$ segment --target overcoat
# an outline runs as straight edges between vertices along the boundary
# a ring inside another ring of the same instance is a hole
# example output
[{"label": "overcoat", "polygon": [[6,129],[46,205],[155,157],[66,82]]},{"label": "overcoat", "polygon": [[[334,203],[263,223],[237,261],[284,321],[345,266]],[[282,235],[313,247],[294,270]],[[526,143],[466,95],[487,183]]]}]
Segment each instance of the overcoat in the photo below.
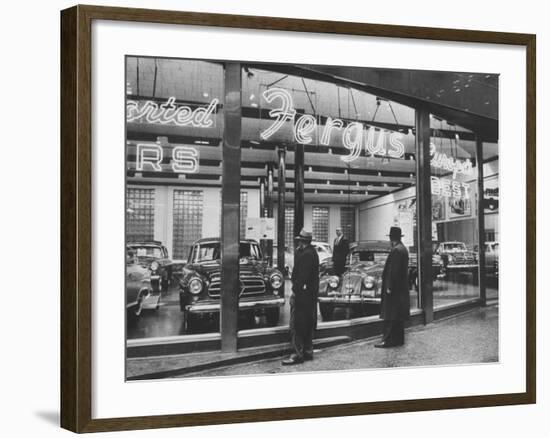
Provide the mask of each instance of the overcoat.
[{"label": "overcoat", "polygon": [[408,275],[408,270],[409,256],[406,248],[400,241],[392,249],[386,260],[383,272],[382,285],[381,310],[380,317],[385,320],[403,321],[409,318],[410,314],[410,301]]},{"label": "overcoat", "polygon": [[334,242],[332,260],[333,260],[334,268],[336,274],[341,275],[345,270],[346,259],[349,252],[349,241],[342,236],[340,239],[336,238]]},{"label": "overcoat", "polygon": [[319,284],[319,258],[315,248],[311,245],[307,245],[306,247],[295,251],[294,265],[291,278],[292,284],[292,290],[294,294],[295,330],[301,332],[316,327],[317,317],[317,303]]}]

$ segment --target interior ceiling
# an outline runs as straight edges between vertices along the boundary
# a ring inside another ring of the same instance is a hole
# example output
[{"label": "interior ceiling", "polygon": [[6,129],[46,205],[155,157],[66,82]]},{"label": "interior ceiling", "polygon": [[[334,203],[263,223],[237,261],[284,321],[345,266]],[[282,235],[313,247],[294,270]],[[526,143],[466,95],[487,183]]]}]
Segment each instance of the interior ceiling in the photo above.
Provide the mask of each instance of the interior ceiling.
[{"label": "interior ceiling", "polygon": [[[292,203],[294,184],[294,145],[292,141],[292,124],[288,123],[266,142],[258,135],[273,122],[268,112],[281,104],[277,100],[269,104],[261,97],[261,93],[269,88],[276,87],[289,91],[298,114],[314,114],[318,123],[313,143],[305,146],[305,202],[328,203],[358,203],[414,185],[416,172],[414,128],[414,110],[365,92],[337,85],[259,69],[245,69],[243,73],[242,102],[241,187],[258,189],[261,178],[266,178],[269,164],[274,166],[274,184],[277,191],[277,148],[281,146],[286,149],[286,200]],[[187,186],[221,186],[221,140],[223,132],[223,104],[218,104],[214,116],[214,126],[209,129],[140,123],[127,123],[127,170],[128,182],[134,184],[163,184]],[[218,64],[196,61],[183,61],[147,58],[127,58],[127,99],[164,101],[173,95],[179,102],[203,106],[215,98],[222,102],[223,68]],[[351,152],[342,145],[341,136],[332,136],[329,145],[319,145],[320,133],[328,116],[350,122],[360,122],[367,126],[401,133],[405,151],[403,159],[367,156],[363,148],[359,158],[348,164],[341,159]],[[453,150],[456,157],[474,159],[475,145],[473,134],[468,130],[435,117],[431,121],[433,141],[437,148]],[[137,143],[154,143],[160,140],[163,145],[165,158],[162,163],[163,172],[137,172],[135,168],[135,149]],[[200,173],[179,175],[171,171],[171,148],[181,144],[194,146],[200,152]],[[485,143],[483,160],[492,159],[499,154],[497,143]]]}]

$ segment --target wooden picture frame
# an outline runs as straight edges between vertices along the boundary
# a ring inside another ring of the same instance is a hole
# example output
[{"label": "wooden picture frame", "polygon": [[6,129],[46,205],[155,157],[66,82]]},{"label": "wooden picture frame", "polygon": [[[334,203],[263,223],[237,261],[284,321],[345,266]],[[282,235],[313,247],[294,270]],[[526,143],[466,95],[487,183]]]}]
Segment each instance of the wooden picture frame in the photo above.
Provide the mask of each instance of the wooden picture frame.
[{"label": "wooden picture frame", "polygon": [[[536,218],[536,162],[535,149],[536,127],[536,80],[535,75],[536,35],[526,34],[310,20],[282,18],[87,6],[76,6],[61,12],[61,426],[75,432],[89,432],[280,420],[448,409],[536,403],[536,248],[535,240]],[[169,415],[92,419],[92,268],[92,185],[92,156],[91,152],[92,118],[91,72],[92,68],[92,24],[93,20],[105,20],[271,30],[364,36],[515,45],[526,47],[526,121],[527,166],[526,219],[527,226],[526,267],[526,391],[522,393],[342,404]]]}]

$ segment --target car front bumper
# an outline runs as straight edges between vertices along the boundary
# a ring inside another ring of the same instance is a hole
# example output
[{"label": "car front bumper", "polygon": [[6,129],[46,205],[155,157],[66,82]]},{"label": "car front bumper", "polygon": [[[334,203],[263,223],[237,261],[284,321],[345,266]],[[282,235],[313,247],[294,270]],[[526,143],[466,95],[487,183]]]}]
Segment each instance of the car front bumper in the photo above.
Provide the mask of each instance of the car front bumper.
[{"label": "car front bumper", "polygon": [[[239,310],[259,310],[269,308],[280,307],[284,305],[285,299],[281,297],[274,297],[269,299],[257,300],[239,300]],[[190,313],[214,313],[220,311],[220,302],[196,302],[185,306],[185,310]]]},{"label": "car front bumper", "polygon": [[381,298],[371,297],[363,297],[356,295],[351,295],[347,296],[319,296],[318,299],[319,303],[326,304],[331,304],[336,306],[340,306],[368,304],[374,304],[379,305],[381,302]]},{"label": "car front bumper", "polygon": [[468,270],[476,269],[478,268],[478,264],[449,264],[445,267],[447,271]]}]

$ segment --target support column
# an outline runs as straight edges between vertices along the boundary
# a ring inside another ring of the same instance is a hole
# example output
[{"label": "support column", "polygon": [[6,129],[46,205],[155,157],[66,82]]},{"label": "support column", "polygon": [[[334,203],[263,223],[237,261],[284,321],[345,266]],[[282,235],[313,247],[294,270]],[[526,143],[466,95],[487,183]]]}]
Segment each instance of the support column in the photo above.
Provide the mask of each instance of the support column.
[{"label": "support column", "polygon": [[224,124],[222,158],[222,175],[223,181],[221,190],[222,198],[221,264],[221,309],[220,314],[221,348],[223,352],[237,352],[238,295],[240,290],[239,279],[239,256],[240,206],[241,110],[241,63],[225,63],[225,74],[224,87],[225,91],[224,110]]},{"label": "support column", "polygon": [[[267,218],[274,218],[273,211],[273,198],[274,198],[273,194],[274,190],[273,171],[273,167],[270,163],[268,166],[267,185],[267,193],[266,202]],[[272,267],[273,263],[273,240],[267,240],[267,255],[269,259],[269,262]]]},{"label": "support column", "polygon": [[[265,189],[266,191],[265,182],[265,178],[260,178],[259,197],[259,210],[260,208],[259,217],[264,219],[265,215]],[[266,240],[261,238],[260,243],[260,247],[263,255],[266,256],[267,254],[266,244]]]},{"label": "support column", "polygon": [[303,144],[295,144],[294,165],[295,183],[294,204],[294,236],[298,235],[304,226],[304,148]]},{"label": "support column", "polygon": [[284,274],[285,258],[285,221],[286,199],[285,200],[286,192],[286,164],[285,166],[286,150],[281,146],[278,150],[278,200],[277,233],[277,266]]},{"label": "support column", "polygon": [[485,242],[485,229],[484,206],[484,180],[483,157],[483,143],[481,138],[476,134],[476,148],[477,178],[477,208],[478,230],[478,261],[479,265],[478,270],[478,280],[480,295],[480,302],[482,306],[486,306],[487,302],[486,295],[486,269],[485,250],[484,246]]},{"label": "support column", "polygon": [[427,324],[433,321],[433,290],[432,245],[432,217],[431,194],[430,153],[430,115],[428,110],[423,109],[416,109],[415,115],[416,133],[416,162],[417,184],[416,188],[417,206],[418,262],[420,297],[420,303],[424,316],[424,323]]}]

